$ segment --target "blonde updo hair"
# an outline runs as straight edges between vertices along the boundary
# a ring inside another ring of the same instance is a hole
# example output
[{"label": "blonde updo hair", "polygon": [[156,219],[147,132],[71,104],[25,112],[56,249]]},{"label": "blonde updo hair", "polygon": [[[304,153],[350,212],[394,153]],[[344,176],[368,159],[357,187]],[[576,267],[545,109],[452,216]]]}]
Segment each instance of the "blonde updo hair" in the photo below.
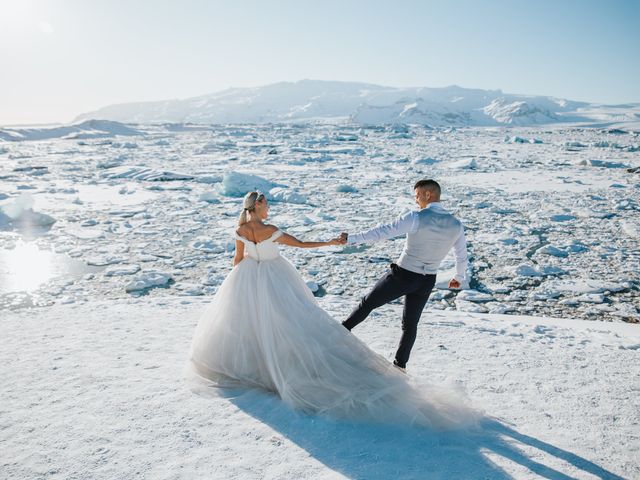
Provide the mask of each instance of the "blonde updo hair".
[{"label": "blonde updo hair", "polygon": [[247,218],[248,212],[255,212],[255,207],[258,202],[265,198],[265,195],[257,191],[251,191],[245,195],[243,202],[243,209],[240,215],[238,222],[238,226],[240,226],[247,222]]}]

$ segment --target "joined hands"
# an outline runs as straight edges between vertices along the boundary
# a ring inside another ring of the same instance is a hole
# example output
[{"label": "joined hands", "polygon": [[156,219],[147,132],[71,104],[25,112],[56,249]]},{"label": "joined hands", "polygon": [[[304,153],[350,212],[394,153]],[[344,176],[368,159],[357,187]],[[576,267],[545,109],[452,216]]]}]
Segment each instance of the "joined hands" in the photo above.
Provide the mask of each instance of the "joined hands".
[{"label": "joined hands", "polygon": [[340,236],[333,239],[329,241],[329,245],[345,245],[347,242],[348,235],[346,232],[342,232]]}]

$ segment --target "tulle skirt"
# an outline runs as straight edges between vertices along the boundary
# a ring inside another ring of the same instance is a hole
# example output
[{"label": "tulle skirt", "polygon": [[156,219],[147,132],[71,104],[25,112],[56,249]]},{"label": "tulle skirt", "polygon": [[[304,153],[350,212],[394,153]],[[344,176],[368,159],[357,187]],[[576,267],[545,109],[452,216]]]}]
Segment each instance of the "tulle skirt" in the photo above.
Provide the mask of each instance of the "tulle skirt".
[{"label": "tulle skirt", "polygon": [[272,260],[259,262],[247,257],[236,266],[222,284],[199,321],[190,351],[190,369],[199,376],[221,387],[256,387],[276,393],[287,404],[294,408],[338,418],[424,425],[439,429],[468,425],[477,418],[477,413],[469,406],[461,393],[451,388],[432,385],[414,385],[386,359],[374,352],[321,308],[295,268],[286,258],[280,256]]}]

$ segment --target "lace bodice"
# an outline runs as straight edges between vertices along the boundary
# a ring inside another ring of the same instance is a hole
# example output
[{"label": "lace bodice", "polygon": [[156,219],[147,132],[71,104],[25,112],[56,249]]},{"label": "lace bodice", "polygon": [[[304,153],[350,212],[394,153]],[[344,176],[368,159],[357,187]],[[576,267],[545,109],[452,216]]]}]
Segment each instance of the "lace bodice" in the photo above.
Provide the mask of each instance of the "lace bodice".
[{"label": "lace bodice", "polygon": [[257,261],[271,260],[279,257],[279,250],[278,246],[274,241],[284,233],[278,229],[268,238],[257,243],[254,242],[236,233],[234,237],[244,243],[245,247],[245,257],[249,257]]}]

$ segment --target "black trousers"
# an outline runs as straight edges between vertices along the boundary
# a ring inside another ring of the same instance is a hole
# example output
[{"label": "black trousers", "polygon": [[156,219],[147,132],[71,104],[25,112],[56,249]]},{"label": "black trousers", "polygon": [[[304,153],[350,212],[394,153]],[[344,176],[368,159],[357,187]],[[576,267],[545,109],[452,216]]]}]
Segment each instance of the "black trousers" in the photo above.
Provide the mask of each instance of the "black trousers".
[{"label": "black trousers", "polygon": [[395,264],[391,264],[390,272],[381,278],[342,324],[346,328],[350,330],[363,321],[375,309],[400,297],[405,296],[402,320],[402,334],[395,358],[397,364],[404,368],[409,358],[411,350],[415,341],[417,332],[417,326],[423,309],[435,284],[436,274],[428,274],[424,275],[412,272],[402,268]]}]

